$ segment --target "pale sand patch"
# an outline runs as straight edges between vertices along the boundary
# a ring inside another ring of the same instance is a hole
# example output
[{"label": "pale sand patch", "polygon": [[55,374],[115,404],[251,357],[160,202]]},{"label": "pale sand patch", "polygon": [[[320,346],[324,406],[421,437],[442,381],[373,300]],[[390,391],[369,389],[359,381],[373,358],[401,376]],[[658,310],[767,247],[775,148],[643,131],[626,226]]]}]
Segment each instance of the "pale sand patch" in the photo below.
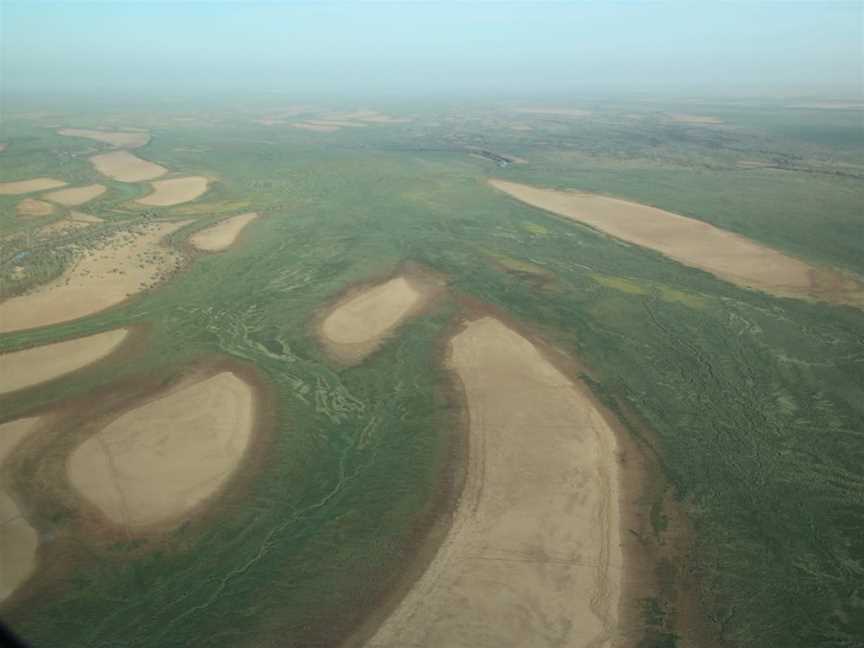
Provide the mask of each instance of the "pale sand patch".
[{"label": "pale sand patch", "polygon": [[692,124],[713,125],[724,124],[723,120],[712,116],[704,116],[681,113],[670,113],[666,115],[675,122]]},{"label": "pale sand patch", "polygon": [[290,125],[293,127],[312,131],[323,132],[334,132],[340,130],[340,126],[329,126],[318,124],[308,123],[304,123],[294,123]]},{"label": "pale sand patch", "polygon": [[16,213],[20,216],[43,216],[50,215],[54,210],[54,206],[47,202],[30,198],[28,198],[19,202],[16,207]]},{"label": "pale sand patch", "polygon": [[736,285],[791,297],[807,297],[857,305],[864,305],[864,286],[854,278],[828,268],[819,268],[704,222],[633,202],[594,194],[546,189],[495,179],[491,179],[490,185],[527,204],[591,226],[616,238],[655,250],[685,265],[702,269]]},{"label": "pale sand patch", "polygon": [[57,279],[26,294],[10,298],[0,304],[0,333],[44,326],[81,318],[119,304],[131,296],[149,287],[179,266],[179,254],[161,245],[163,238],[191,221],[176,223],[153,223],[135,232],[121,232],[102,243],[100,248],[80,251],[78,260]]},{"label": "pale sand patch", "polygon": [[63,181],[45,177],[28,180],[8,182],[0,182],[0,195],[12,195],[35,192],[65,186],[67,183]]},{"label": "pale sand patch", "polygon": [[151,206],[171,206],[195,200],[206,192],[208,187],[208,179],[201,176],[189,176],[191,177],[174,178],[152,182],[153,193],[134,201],[139,204]]},{"label": "pale sand patch", "polygon": [[309,120],[305,123],[313,125],[344,127],[366,127],[368,124],[348,121],[334,120]]},{"label": "pale sand patch", "polygon": [[89,365],[103,358],[116,349],[124,340],[129,332],[125,329],[119,329],[85,337],[32,348],[10,353],[0,354],[0,394],[11,392],[55,379]]},{"label": "pale sand patch", "polygon": [[1,152],[5,151],[8,145],[7,143],[0,143],[0,152]]},{"label": "pale sand patch", "polygon": [[69,128],[62,128],[57,131],[60,135],[85,138],[91,139],[110,144],[119,148],[134,148],[142,146],[148,143],[150,139],[150,135],[145,131],[127,132]]},{"label": "pale sand patch", "polygon": [[80,222],[85,223],[92,224],[101,223],[105,220],[93,215],[81,212],[75,211],[70,212],[70,219]]},{"label": "pale sand patch", "polygon": [[[15,501],[7,491],[0,489],[0,602],[9,597],[34,572],[38,543],[38,534],[23,516]],[[3,464],[20,442],[32,432],[39,421],[38,417],[17,420],[0,425],[0,475],[3,474]]]},{"label": "pale sand patch", "polygon": [[85,203],[103,194],[107,188],[99,183],[85,186],[69,188],[43,194],[40,197],[53,202],[61,204],[65,206],[77,206]]},{"label": "pale sand patch", "polygon": [[468,463],[465,483],[447,536],[428,568],[367,645],[371,648],[406,646],[473,648],[609,647],[617,637],[617,619],[622,577],[622,558],[619,513],[616,435],[581,386],[565,377],[527,340],[492,317],[472,321],[450,341],[448,364],[464,386],[469,413]]},{"label": "pale sand patch", "polygon": [[788,105],[787,108],[804,109],[841,110],[864,110],[864,102],[830,101],[814,101],[816,102],[801,103]]},{"label": "pale sand patch", "polygon": [[377,348],[387,335],[424,303],[425,297],[423,290],[415,286],[403,275],[376,286],[371,287],[336,304],[321,323],[319,331],[323,346],[336,358],[349,363],[357,362]]},{"label": "pale sand patch", "polygon": [[371,123],[385,124],[408,123],[412,121],[412,118],[400,117],[396,117],[375,111],[355,111],[347,113],[339,113],[333,116],[338,118],[361,121]]},{"label": "pale sand patch", "polygon": [[98,172],[113,179],[124,182],[140,182],[154,179],[167,173],[167,169],[157,164],[142,159],[125,150],[120,150],[107,153],[99,154],[89,157],[90,161]]},{"label": "pale sand patch", "polygon": [[221,488],[239,465],[249,444],[255,424],[255,395],[252,387],[234,374],[226,371],[191,385],[183,385],[169,394],[123,414],[76,449],[68,460],[69,481],[84,497],[95,505],[114,523],[132,527],[144,527],[180,519]]},{"label": "pale sand patch", "polygon": [[246,226],[258,217],[257,213],[252,212],[235,216],[197,232],[190,237],[190,243],[199,250],[214,252],[225,250],[233,244]]},{"label": "pale sand patch", "polygon": [[580,118],[588,116],[592,112],[581,109],[554,107],[523,107],[512,109],[512,112],[540,115],[562,116]]}]

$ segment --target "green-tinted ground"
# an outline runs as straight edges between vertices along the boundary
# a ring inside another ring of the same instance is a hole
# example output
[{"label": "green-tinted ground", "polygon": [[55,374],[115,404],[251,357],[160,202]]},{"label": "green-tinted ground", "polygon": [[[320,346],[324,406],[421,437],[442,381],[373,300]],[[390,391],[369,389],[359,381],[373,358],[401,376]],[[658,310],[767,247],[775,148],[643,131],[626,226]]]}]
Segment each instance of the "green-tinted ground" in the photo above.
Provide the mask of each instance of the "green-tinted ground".
[{"label": "green-tinted ground", "polygon": [[[500,308],[593,368],[600,396],[630,406],[653,430],[665,470],[696,531],[691,563],[710,626],[729,646],[852,647],[864,633],[864,312],[775,298],[745,290],[517,203],[485,185],[488,176],[620,195],[711,222],[803,257],[864,274],[864,156],[859,113],[736,106],[607,106],[586,119],[507,113],[500,109],[400,110],[417,115],[415,122],[319,133],[258,125],[241,112],[213,113],[192,124],[163,116],[116,116],[120,124],[152,127],[155,139],[135,153],[175,170],[218,177],[217,185],[197,203],[149,212],[150,217],[201,215],[186,233],[222,215],[254,210],[264,215],[247,230],[241,244],[223,255],[200,256],[162,288],[111,311],[68,325],[0,337],[3,351],[136,322],[151,322],[146,345],[134,357],[98,366],[70,380],[0,401],[3,420],[142,375],[171,376],[211,353],[251,362],[273,386],[276,426],[263,463],[243,494],[205,522],[180,528],[154,550],[143,551],[133,542],[104,545],[74,533],[76,512],[18,473],[13,478],[39,529],[65,539],[65,580],[2,612],[35,646],[235,646],[278,636],[285,646],[321,645],[361,618],[412,544],[412,529],[434,496],[453,438],[439,355],[441,336],[459,311],[454,297],[462,293]],[[317,307],[351,283],[389,272],[409,260],[448,276],[451,295],[357,368],[340,369],[326,358],[308,327]],[[80,153],[97,145],[57,135],[38,124],[99,125],[104,116],[9,119],[0,182],[49,174],[79,185],[98,178]],[[109,181],[109,192],[83,209],[113,224],[145,214],[125,204],[143,188]],[[14,199],[0,196],[0,233],[16,235],[1,251],[5,278],[13,256],[29,244],[23,230],[56,217],[24,222],[14,216]],[[719,116],[723,126],[680,125],[662,117],[662,110]],[[467,154],[468,146],[528,160],[505,168]],[[45,277],[63,270],[49,247],[39,253]],[[530,125],[534,130],[509,130],[509,124]],[[772,168],[741,167],[742,160]]]}]

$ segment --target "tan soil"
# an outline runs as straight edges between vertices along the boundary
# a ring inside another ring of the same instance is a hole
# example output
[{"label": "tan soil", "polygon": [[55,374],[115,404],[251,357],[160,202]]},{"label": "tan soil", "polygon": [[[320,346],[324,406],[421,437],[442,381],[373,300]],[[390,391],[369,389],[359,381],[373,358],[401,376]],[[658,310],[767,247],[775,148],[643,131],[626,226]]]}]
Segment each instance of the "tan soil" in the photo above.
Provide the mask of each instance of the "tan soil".
[{"label": "tan soil", "polygon": [[856,279],[829,268],[819,268],[704,222],[645,205],[595,194],[553,190],[493,179],[489,185],[527,204],[582,223],[622,240],[655,250],[685,265],[702,269],[736,285],[790,297],[807,297],[854,305],[864,305],[864,286]]},{"label": "tan soil", "polygon": [[[34,572],[38,543],[38,534],[23,516],[15,500],[7,490],[0,490],[0,602],[9,597]],[[16,448],[35,428],[39,421],[38,417],[21,419],[0,425],[0,478],[4,477],[3,464]]]},{"label": "tan soil", "polygon": [[55,379],[89,365],[103,358],[116,349],[124,340],[129,332],[125,328],[98,334],[10,353],[0,354],[0,395]]},{"label": "tan soil", "polygon": [[98,154],[89,158],[91,162],[99,173],[116,180],[124,182],[140,182],[154,179],[167,173],[167,169],[157,164],[142,159],[124,150],[119,150],[108,153]]},{"label": "tan soil", "polygon": [[40,197],[53,202],[61,204],[65,206],[77,206],[85,203],[101,195],[106,191],[106,186],[99,184],[86,185],[88,186],[70,188],[43,194]]},{"label": "tan soil", "polygon": [[616,635],[622,571],[615,434],[584,390],[560,373],[530,342],[492,317],[473,321],[450,341],[448,364],[464,386],[470,417],[468,463],[465,483],[449,533],[429,567],[367,645],[371,648],[414,646],[425,648],[610,647]]},{"label": "tan soil", "polygon": [[368,124],[348,121],[334,120],[307,120],[307,124],[323,126],[328,127],[328,126],[343,127],[366,127]]},{"label": "tan soil", "polygon": [[5,151],[8,145],[7,143],[0,143],[0,152],[1,152]]},{"label": "tan soil", "polygon": [[42,177],[28,180],[0,183],[0,195],[12,195],[28,193],[61,187],[66,185],[66,182],[50,178]]},{"label": "tan soil", "polygon": [[253,433],[255,418],[255,393],[252,386],[228,370],[196,383],[182,385],[167,395],[125,413],[85,442],[71,454],[68,464],[69,481],[84,498],[101,510],[112,523],[131,527],[145,527],[172,522],[178,523],[204,501],[220,490],[241,462]]},{"label": "tan soil", "polygon": [[43,201],[30,198],[26,198],[17,204],[16,209],[17,216],[44,216],[52,214],[54,210],[54,206],[49,203]]},{"label": "tan soil", "polygon": [[386,124],[401,123],[409,123],[413,119],[402,117],[396,117],[380,113],[376,111],[356,111],[347,113],[339,113],[333,117],[351,120],[355,120],[370,123]]},{"label": "tan soil", "polygon": [[704,116],[680,113],[669,113],[667,116],[675,122],[691,124],[714,125],[723,124],[724,122],[719,118],[711,116]]},{"label": "tan soil", "polygon": [[200,176],[189,176],[191,177],[174,178],[152,182],[153,193],[134,201],[140,204],[151,206],[171,206],[193,201],[205,193],[208,187],[208,179]]},{"label": "tan soil", "polygon": [[319,124],[309,123],[295,123],[290,126],[297,128],[313,131],[322,132],[334,132],[340,130],[340,127],[331,125],[329,126]]},{"label": "tan soil", "polygon": [[0,333],[50,325],[87,316],[121,303],[131,296],[153,285],[179,267],[179,254],[161,244],[164,237],[191,221],[176,223],[154,223],[134,231],[120,233],[101,243],[99,248],[78,251],[78,260],[56,280],[29,293],[11,298],[0,304]]},{"label": "tan soil", "polygon": [[225,250],[235,242],[244,228],[259,216],[253,212],[235,216],[197,232],[190,237],[190,242],[196,249],[213,252]]},{"label": "tan soil", "polygon": [[110,144],[118,148],[134,148],[142,146],[148,143],[150,139],[150,135],[145,131],[127,132],[94,130],[88,129],[62,128],[57,131],[60,135],[85,138],[91,139]]},{"label": "tan soil", "polygon": [[350,295],[333,306],[321,322],[319,332],[322,344],[329,353],[339,360],[350,364],[361,360],[377,348],[402,322],[422,308],[431,295],[427,290],[403,275],[365,289],[358,294]]},{"label": "tan soil", "polygon": [[76,211],[70,212],[70,219],[78,222],[91,224],[95,224],[100,223],[105,221],[98,217],[92,215]]}]

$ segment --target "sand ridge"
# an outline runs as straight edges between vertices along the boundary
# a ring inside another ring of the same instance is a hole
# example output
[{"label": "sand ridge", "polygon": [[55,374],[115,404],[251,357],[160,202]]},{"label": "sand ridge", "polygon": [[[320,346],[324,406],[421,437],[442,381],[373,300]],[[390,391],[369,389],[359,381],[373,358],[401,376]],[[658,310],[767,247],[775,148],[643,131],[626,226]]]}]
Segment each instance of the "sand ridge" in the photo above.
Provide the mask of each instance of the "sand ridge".
[{"label": "sand ridge", "polygon": [[[0,603],[7,598],[30,577],[35,568],[39,536],[35,529],[28,523],[11,494],[3,488],[0,481]],[[0,479],[4,476],[3,464],[25,438],[34,431],[40,419],[33,417],[0,424]]]},{"label": "sand ridge", "polygon": [[118,329],[84,337],[45,345],[14,352],[0,354],[0,394],[11,392],[55,379],[92,364],[103,358],[118,348],[128,335],[128,329]]},{"label": "sand ridge", "polygon": [[43,194],[39,197],[66,206],[77,206],[86,203],[103,194],[107,189],[103,184],[93,184],[85,186],[68,188]]},{"label": "sand ridge", "polygon": [[65,181],[58,180],[51,178],[43,177],[26,180],[7,182],[0,182],[0,195],[13,195],[36,192],[61,187],[67,184]]},{"label": "sand ridge", "polygon": [[125,150],[119,150],[95,155],[88,158],[98,173],[119,181],[132,183],[151,180],[166,174],[168,170],[160,165],[144,160]]},{"label": "sand ridge", "polygon": [[202,176],[188,176],[150,182],[153,189],[152,193],[135,201],[139,204],[151,206],[171,206],[195,200],[206,192],[208,187],[208,179]]},{"label": "sand ridge", "polygon": [[702,269],[736,285],[789,297],[808,297],[864,306],[864,286],[853,278],[827,268],[818,268],[734,233],[716,227],[705,222],[637,203],[595,194],[547,189],[491,178],[489,185],[524,203],[590,226],[619,239],[657,251],[685,265]]},{"label": "sand ridge", "polygon": [[256,398],[254,388],[231,371],[224,371],[203,380],[182,383],[168,393],[121,415],[82,444],[70,455],[67,466],[70,483],[85,499],[93,504],[114,524],[140,529],[157,525],[176,524],[224,486],[243,459],[255,428]]},{"label": "sand ridge", "polygon": [[149,133],[145,131],[126,132],[89,129],[66,128],[62,128],[57,131],[58,134],[65,136],[77,137],[91,139],[112,145],[118,148],[136,148],[147,144],[150,139]]},{"label": "sand ridge", "polygon": [[622,572],[616,435],[583,388],[558,371],[532,343],[491,316],[472,321],[450,340],[448,365],[464,387],[469,416],[468,461],[466,479],[448,534],[428,568],[367,644],[369,648],[421,647],[476,648],[611,647],[616,639]]},{"label": "sand ridge", "polygon": [[325,349],[334,357],[344,363],[351,364],[358,362],[375,350],[398,326],[421,309],[437,290],[432,286],[421,286],[417,280],[401,275],[377,285],[365,288],[340,300],[327,311],[318,328],[319,337]]},{"label": "sand ridge", "polygon": [[215,252],[224,250],[234,244],[244,228],[258,217],[258,213],[253,212],[234,216],[214,225],[194,233],[189,239],[192,246],[203,251]]},{"label": "sand ridge", "polygon": [[100,248],[79,251],[77,261],[56,280],[25,294],[0,302],[0,333],[50,325],[87,316],[121,303],[131,296],[153,285],[179,267],[181,257],[175,251],[162,245],[163,238],[192,221],[151,223],[135,231],[121,232],[102,242]]}]

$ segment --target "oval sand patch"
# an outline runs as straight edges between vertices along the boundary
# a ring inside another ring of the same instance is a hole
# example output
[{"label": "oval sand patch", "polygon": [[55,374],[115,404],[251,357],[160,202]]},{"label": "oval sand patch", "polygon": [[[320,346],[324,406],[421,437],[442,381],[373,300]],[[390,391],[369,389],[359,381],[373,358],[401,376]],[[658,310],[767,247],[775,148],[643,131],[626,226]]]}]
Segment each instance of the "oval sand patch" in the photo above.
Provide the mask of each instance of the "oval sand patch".
[{"label": "oval sand patch", "polygon": [[0,183],[0,195],[14,195],[39,191],[61,187],[66,185],[66,182],[50,178],[43,177],[29,180],[6,182]]},{"label": "oval sand patch", "polygon": [[[0,489],[0,602],[9,597],[32,573],[35,567],[36,552],[38,545],[38,534],[23,516],[15,501],[8,492]],[[38,416],[0,424],[0,474],[2,474],[4,463],[21,441],[33,431],[39,420]]]},{"label": "oval sand patch", "polygon": [[139,204],[151,206],[171,206],[195,200],[206,192],[208,184],[207,178],[199,176],[176,178],[152,182],[153,192],[145,197],[135,200]]},{"label": "oval sand patch", "polygon": [[129,332],[125,329],[120,329],[76,339],[69,340],[0,355],[0,394],[6,393],[55,379],[89,365],[104,357],[116,349],[124,340]]},{"label": "oval sand patch", "polygon": [[233,244],[246,226],[258,217],[258,214],[253,212],[235,216],[197,232],[190,237],[190,243],[199,250],[212,252],[225,250]]},{"label": "oval sand patch", "polygon": [[142,159],[124,150],[100,154],[89,157],[90,161],[98,172],[113,179],[124,182],[140,182],[154,179],[167,173],[167,169],[157,164]]},{"label": "oval sand patch", "polygon": [[106,186],[99,184],[93,184],[85,186],[69,188],[44,194],[40,197],[65,206],[77,206],[85,203],[101,195],[106,191]]},{"label": "oval sand patch", "polygon": [[253,432],[255,417],[254,388],[234,374],[226,371],[199,382],[181,387],[168,394],[123,414],[76,449],[68,460],[69,481],[83,496],[97,507],[114,523],[134,527],[143,527],[178,520],[220,489],[231,476],[243,457]]},{"label": "oval sand patch", "polygon": [[446,646],[450,648],[575,648],[610,646],[616,636],[622,569],[615,434],[583,389],[558,371],[530,342],[495,319],[488,317],[471,322],[450,341],[448,363],[463,385],[469,412],[468,463],[465,483],[448,534],[433,561],[367,645],[371,646]]}]

